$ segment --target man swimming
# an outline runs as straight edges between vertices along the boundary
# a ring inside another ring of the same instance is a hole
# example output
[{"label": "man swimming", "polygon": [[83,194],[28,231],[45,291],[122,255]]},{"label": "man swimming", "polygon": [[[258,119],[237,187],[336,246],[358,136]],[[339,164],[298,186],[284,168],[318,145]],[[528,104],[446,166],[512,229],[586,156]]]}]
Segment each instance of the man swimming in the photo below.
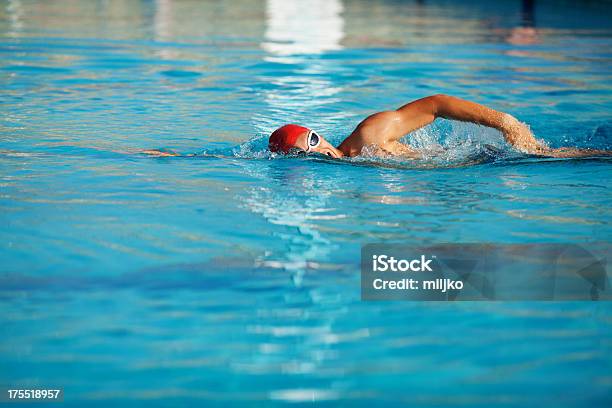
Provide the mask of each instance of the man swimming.
[{"label": "man swimming", "polygon": [[307,153],[314,152],[336,158],[345,157],[354,157],[362,154],[364,148],[369,147],[368,152],[380,156],[400,156],[417,160],[423,155],[417,150],[399,141],[402,137],[433,122],[437,118],[445,118],[487,126],[501,131],[506,141],[523,153],[549,157],[584,157],[588,156],[611,155],[611,151],[569,148],[550,148],[535,138],[527,126],[508,114],[497,111],[476,103],[450,96],[439,94],[412,101],[395,110],[375,113],[362,121],[337,148],[332,145],[314,130],[294,124],[285,125],[275,130],[269,138],[269,150],[278,153],[303,152]]}]

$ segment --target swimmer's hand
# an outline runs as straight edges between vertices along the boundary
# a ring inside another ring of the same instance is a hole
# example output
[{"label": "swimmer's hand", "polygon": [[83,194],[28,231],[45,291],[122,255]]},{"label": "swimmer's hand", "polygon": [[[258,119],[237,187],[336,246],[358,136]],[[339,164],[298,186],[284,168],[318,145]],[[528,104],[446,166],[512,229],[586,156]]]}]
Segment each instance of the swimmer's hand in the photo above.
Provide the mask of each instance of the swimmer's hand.
[{"label": "swimmer's hand", "polygon": [[506,141],[518,150],[524,153],[531,154],[541,154],[550,149],[542,142],[536,139],[530,130],[528,126],[509,114],[504,114],[501,121],[500,129],[502,132]]},{"label": "swimmer's hand", "polygon": [[141,152],[141,153],[157,157],[172,157],[179,156],[181,155],[177,153],[169,150],[163,150],[165,151],[153,149],[151,150],[145,150]]},{"label": "swimmer's hand", "polygon": [[565,147],[561,148],[550,148],[543,142],[535,138],[528,127],[510,115],[505,114],[502,120],[501,130],[507,142],[511,144],[520,151],[524,153],[548,157],[563,158],[598,157],[608,157],[612,156],[612,151],[605,150],[587,149],[569,148]]}]

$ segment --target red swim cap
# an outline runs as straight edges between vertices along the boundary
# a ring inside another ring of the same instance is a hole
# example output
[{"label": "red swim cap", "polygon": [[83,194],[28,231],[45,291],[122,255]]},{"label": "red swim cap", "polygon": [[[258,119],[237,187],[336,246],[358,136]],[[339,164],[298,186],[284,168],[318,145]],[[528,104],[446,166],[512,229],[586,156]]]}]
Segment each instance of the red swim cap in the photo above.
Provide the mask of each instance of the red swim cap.
[{"label": "red swim cap", "polygon": [[297,138],[303,133],[310,130],[308,128],[293,124],[287,124],[275,130],[271,135],[269,139],[269,149],[273,152],[282,152],[287,153],[291,148],[296,147]]}]

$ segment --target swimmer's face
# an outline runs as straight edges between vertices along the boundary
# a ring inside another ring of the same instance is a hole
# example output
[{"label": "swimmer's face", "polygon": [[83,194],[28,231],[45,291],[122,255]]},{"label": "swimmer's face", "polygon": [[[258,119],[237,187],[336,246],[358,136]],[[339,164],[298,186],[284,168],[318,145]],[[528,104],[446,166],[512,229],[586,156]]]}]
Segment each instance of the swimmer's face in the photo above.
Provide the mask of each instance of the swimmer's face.
[{"label": "swimmer's face", "polygon": [[336,158],[340,157],[337,153],[335,148],[317,132],[312,130],[307,130],[298,136],[294,148],[301,153],[317,153]]},{"label": "swimmer's face", "polygon": [[317,132],[309,128],[293,124],[287,124],[277,129],[270,135],[269,142],[269,148],[272,152],[279,153],[287,153],[291,152],[298,153],[317,153],[336,158],[341,157],[342,153],[336,149]]}]

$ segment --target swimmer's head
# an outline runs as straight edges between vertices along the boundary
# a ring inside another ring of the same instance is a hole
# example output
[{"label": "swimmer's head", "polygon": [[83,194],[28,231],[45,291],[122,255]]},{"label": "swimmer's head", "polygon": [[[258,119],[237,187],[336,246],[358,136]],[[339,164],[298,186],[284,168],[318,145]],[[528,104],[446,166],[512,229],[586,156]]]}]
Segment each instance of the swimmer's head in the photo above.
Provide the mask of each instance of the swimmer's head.
[{"label": "swimmer's head", "polygon": [[337,158],[342,156],[341,152],[335,148],[321,136],[316,132],[311,129],[301,126],[293,124],[287,124],[275,130],[271,135],[269,139],[269,147],[270,151],[278,153],[288,153],[293,150],[306,153],[314,152]]}]

